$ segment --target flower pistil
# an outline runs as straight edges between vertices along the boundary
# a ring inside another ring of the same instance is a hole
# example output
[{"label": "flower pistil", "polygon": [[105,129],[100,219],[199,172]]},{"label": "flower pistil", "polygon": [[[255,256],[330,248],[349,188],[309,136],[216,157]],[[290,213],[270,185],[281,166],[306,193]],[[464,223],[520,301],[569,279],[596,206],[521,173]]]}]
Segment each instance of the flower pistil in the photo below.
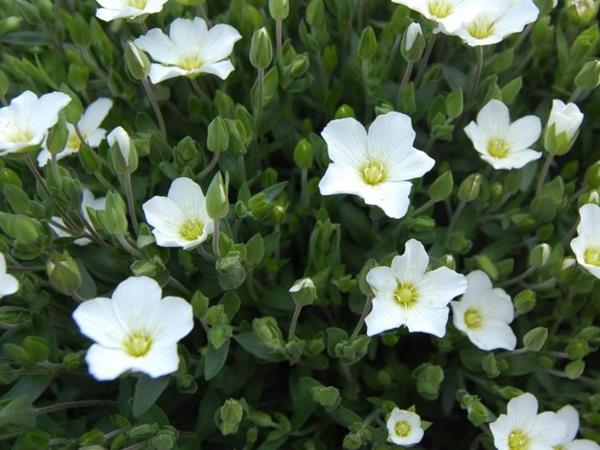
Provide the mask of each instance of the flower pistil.
[{"label": "flower pistil", "polygon": [[127,354],[133,357],[142,357],[146,355],[150,350],[152,346],[153,342],[152,337],[144,331],[137,331],[128,335],[123,344],[123,348],[124,348]]},{"label": "flower pistil", "polygon": [[384,164],[380,161],[376,160],[367,160],[359,169],[361,177],[365,183],[369,185],[374,186],[378,185],[386,181],[388,177],[388,171]]},{"label": "flower pistil", "polygon": [[586,263],[591,265],[600,267],[600,247],[594,246],[592,247],[587,247],[584,253],[584,260]]},{"label": "flower pistil", "polygon": [[430,14],[435,17],[441,19],[448,17],[452,12],[452,5],[449,1],[445,0],[433,0],[429,2],[428,7]]}]

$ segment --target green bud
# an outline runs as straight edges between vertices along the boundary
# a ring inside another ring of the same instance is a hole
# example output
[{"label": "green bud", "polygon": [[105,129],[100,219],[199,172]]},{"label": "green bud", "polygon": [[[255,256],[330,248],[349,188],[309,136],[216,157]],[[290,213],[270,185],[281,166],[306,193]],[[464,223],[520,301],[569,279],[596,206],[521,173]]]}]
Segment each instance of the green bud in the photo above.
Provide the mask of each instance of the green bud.
[{"label": "green bud", "polygon": [[522,291],[515,297],[514,302],[515,307],[517,315],[522,315],[527,313],[535,308],[536,304],[536,292],[530,289]]},{"label": "green bud", "polygon": [[577,360],[571,362],[566,365],[564,370],[567,377],[572,380],[578,379],[584,373],[585,369],[585,362],[581,360]]},{"label": "green bud", "polygon": [[484,405],[480,401],[476,401],[471,404],[467,409],[469,421],[476,426],[479,426],[485,423],[492,421],[494,417],[490,410]]},{"label": "green bud", "polygon": [[452,193],[454,186],[454,182],[452,172],[449,170],[447,170],[438,177],[431,185],[428,190],[429,195],[432,201],[436,203],[446,200]]},{"label": "green bud", "polygon": [[312,166],[314,153],[312,145],[310,141],[306,138],[302,138],[295,147],[293,156],[295,162],[299,168],[304,169],[308,169]]},{"label": "green bud", "polygon": [[191,303],[194,316],[199,319],[203,319],[209,307],[209,298],[200,291],[195,291],[192,296]]},{"label": "green bud", "polygon": [[575,258],[571,257],[565,257],[562,262],[559,271],[559,277],[561,281],[566,281],[576,272],[577,268],[577,262]]},{"label": "green bud", "polygon": [[529,255],[529,266],[537,268],[545,266],[547,264],[551,254],[551,249],[549,245],[545,243],[543,243],[534,247],[531,251]]},{"label": "green bud", "polygon": [[343,340],[337,343],[334,348],[334,356],[340,359],[343,364],[351,365],[361,360],[366,355],[370,338],[364,334],[351,339]]},{"label": "green bud", "polygon": [[51,255],[46,264],[46,271],[52,286],[60,292],[68,295],[72,295],[80,288],[82,281],[81,274],[77,262],[66,252],[64,253],[55,253]]},{"label": "green bud", "polygon": [[76,353],[68,353],[63,357],[62,362],[66,369],[72,369],[79,368],[82,364],[82,356]]},{"label": "green bud", "polygon": [[101,162],[98,156],[95,151],[84,143],[82,143],[78,152],[79,161],[84,169],[88,174],[93,174],[97,172],[100,168]]},{"label": "green bud", "polygon": [[587,341],[579,338],[575,338],[570,341],[566,348],[566,351],[570,359],[575,360],[582,359],[589,354],[591,350]]},{"label": "green bud", "polygon": [[49,130],[46,141],[46,147],[51,153],[56,154],[64,150],[66,146],[69,136],[68,130],[64,121],[60,121]]},{"label": "green bud", "polygon": [[159,430],[158,424],[155,423],[151,424],[142,424],[134,427],[129,430],[128,434],[131,439],[146,439],[157,434]]},{"label": "green bud", "polygon": [[600,188],[600,161],[597,161],[589,167],[586,171],[585,176],[585,180],[586,184],[592,188],[596,189]]},{"label": "green bud", "polygon": [[131,41],[127,41],[125,45],[124,58],[127,69],[132,78],[139,81],[143,80],[147,78],[150,70],[150,61],[144,52]]},{"label": "green bud", "polygon": [[426,44],[421,27],[418,23],[411,23],[407,28],[403,36],[401,47],[401,51],[402,55],[406,61],[415,62],[419,61],[423,54]]},{"label": "green bud", "polygon": [[254,32],[251,42],[250,53],[250,61],[253,67],[257,69],[266,69],[271,63],[273,56],[273,49],[270,35],[266,27],[262,27]]},{"label": "green bud", "polygon": [[88,24],[79,13],[74,16],[69,16],[70,18],[67,22],[67,27],[71,38],[74,43],[78,46],[82,48],[88,48],[91,43],[91,33]]},{"label": "green bud", "polygon": [[26,353],[28,357],[32,362],[37,363],[42,362],[47,360],[49,354],[49,350],[48,345],[44,339],[38,336],[28,336],[22,341],[22,346]]},{"label": "green bud", "polygon": [[244,36],[249,36],[263,24],[263,19],[260,13],[257,8],[250,4],[245,4],[242,9],[241,16],[240,30]]},{"label": "green bud", "polygon": [[338,119],[349,118],[353,118],[355,117],[355,113],[352,107],[346,104],[342,104],[344,105],[339,106],[337,110],[336,109],[335,118]]},{"label": "green bud", "polygon": [[107,141],[110,147],[109,157],[114,171],[120,175],[130,174],[137,170],[138,164],[138,154],[134,143],[127,132],[120,126],[111,131],[107,136]]},{"label": "green bud", "polygon": [[316,386],[311,389],[311,393],[312,399],[320,405],[325,408],[334,408],[339,405],[340,401],[340,393],[338,389],[332,386]]},{"label": "green bud", "polygon": [[217,171],[210,184],[206,196],[206,207],[209,217],[215,220],[220,220],[227,216],[229,210],[228,189],[223,180],[221,173]]},{"label": "green bud", "polygon": [[459,188],[458,195],[460,200],[467,203],[473,201],[478,198],[480,192],[483,179],[482,175],[475,173],[466,178],[461,184]]},{"label": "green bud", "polygon": [[596,18],[600,6],[600,2],[597,0],[567,0],[566,3],[568,16],[577,26],[585,26],[587,25]]},{"label": "green bud", "polygon": [[499,376],[500,372],[496,358],[494,353],[488,353],[483,357],[482,362],[482,367],[486,373],[489,378],[495,378]]},{"label": "green bud", "polygon": [[600,60],[594,60],[585,64],[584,66],[578,74],[575,79],[575,84],[577,88],[583,91],[588,90],[593,90],[600,85]]},{"label": "green bud", "polygon": [[214,305],[209,307],[206,311],[204,317],[208,325],[213,326],[213,327],[222,324],[228,323],[229,319],[228,315],[226,314],[224,305],[220,304]]},{"label": "green bud", "polygon": [[322,57],[325,70],[328,74],[334,71],[338,64],[338,56],[337,47],[334,45],[328,45],[323,51]]},{"label": "green bud", "polygon": [[529,331],[523,338],[523,342],[526,349],[533,352],[539,352],[543,347],[545,343],[548,336],[548,329],[543,327],[539,327]]},{"label": "green bud", "polygon": [[325,25],[325,6],[323,0],[310,0],[306,10],[306,19],[310,26],[314,28],[319,28]]},{"label": "green bud", "polygon": [[107,233],[113,235],[123,235],[127,233],[128,223],[127,221],[126,208],[125,204],[121,196],[115,191],[109,191],[106,198],[106,203],[104,211],[99,211],[98,213],[102,226]]},{"label": "green bud", "polygon": [[462,115],[464,106],[463,95],[462,88],[457,89],[452,91],[446,98],[446,113],[450,119],[455,119]]},{"label": "green bud", "polygon": [[233,399],[228,399],[219,409],[216,414],[216,423],[223,435],[228,435],[235,434],[238,430],[244,414],[244,409],[240,401]]},{"label": "green bud", "polygon": [[223,345],[233,336],[233,330],[231,326],[227,324],[220,324],[211,328],[208,334],[208,339],[209,341],[215,349],[219,349]]},{"label": "green bud", "polygon": [[417,369],[413,372],[413,376],[417,379],[417,390],[421,396],[429,400],[435,400],[438,398],[441,385],[445,377],[442,367],[429,363],[424,363],[417,367]]},{"label": "green bud", "polygon": [[4,232],[8,236],[23,244],[30,244],[38,240],[42,231],[41,224],[36,220],[28,216],[19,214],[8,214],[0,211],[0,227]]},{"label": "green bud", "polygon": [[440,267],[446,267],[452,270],[456,270],[456,260],[453,255],[450,254],[446,254],[439,258],[439,261]]},{"label": "green bud", "polygon": [[275,318],[271,317],[255,318],[252,323],[253,332],[265,347],[270,351],[276,351],[282,349],[284,345],[284,341],[282,333]]},{"label": "green bud", "polygon": [[[299,78],[303,76],[308,70],[310,65],[310,61],[308,53],[303,53],[294,57],[294,58],[289,65],[289,71],[290,75],[294,78]],[[324,62],[326,66],[328,65],[327,61],[331,57],[324,53]]]},{"label": "green bud", "polygon": [[222,153],[228,149],[230,140],[228,128],[225,120],[221,117],[217,115],[211,122],[208,127],[207,134],[207,147],[211,152]]},{"label": "green bud", "polygon": [[372,59],[375,55],[377,51],[377,40],[373,27],[369,26],[363,29],[359,42],[358,47],[358,55],[361,60],[368,60]]},{"label": "green bud", "polygon": [[273,19],[281,21],[286,19],[289,14],[289,0],[269,0],[269,11]]},{"label": "green bud", "polygon": [[301,307],[313,304],[317,297],[317,290],[312,279],[310,278],[302,278],[304,279],[297,280],[294,284],[289,290],[289,294],[290,293],[294,302],[297,307]]},{"label": "green bud", "polygon": [[363,442],[360,433],[352,432],[344,436],[343,444],[343,448],[347,450],[358,450],[363,446]]},{"label": "green bud", "polygon": [[248,207],[253,217],[258,220],[262,220],[266,218],[270,215],[274,208],[273,202],[262,192],[252,196],[248,202]]},{"label": "green bud", "polygon": [[83,107],[81,101],[78,96],[71,92],[64,92],[69,95],[71,99],[70,101],[63,111],[67,122],[74,124],[78,123],[82,115],[83,111]]}]

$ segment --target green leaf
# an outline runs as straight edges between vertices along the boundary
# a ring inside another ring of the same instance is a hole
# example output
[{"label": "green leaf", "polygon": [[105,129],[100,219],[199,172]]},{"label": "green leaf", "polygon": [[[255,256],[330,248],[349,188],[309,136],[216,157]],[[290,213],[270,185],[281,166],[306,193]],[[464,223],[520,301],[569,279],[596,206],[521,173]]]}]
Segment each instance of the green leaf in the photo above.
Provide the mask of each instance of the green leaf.
[{"label": "green leaf", "polygon": [[145,375],[140,375],[136,383],[133,401],[132,413],[137,418],[150,409],[158,399],[168,385],[170,378],[169,376],[165,376],[158,378],[151,378]]},{"label": "green leaf", "polygon": [[227,358],[229,352],[230,342],[229,338],[219,349],[215,349],[212,344],[208,343],[207,348],[207,352],[206,357],[204,361],[204,378],[208,381],[215,377],[219,373],[223,367]]}]

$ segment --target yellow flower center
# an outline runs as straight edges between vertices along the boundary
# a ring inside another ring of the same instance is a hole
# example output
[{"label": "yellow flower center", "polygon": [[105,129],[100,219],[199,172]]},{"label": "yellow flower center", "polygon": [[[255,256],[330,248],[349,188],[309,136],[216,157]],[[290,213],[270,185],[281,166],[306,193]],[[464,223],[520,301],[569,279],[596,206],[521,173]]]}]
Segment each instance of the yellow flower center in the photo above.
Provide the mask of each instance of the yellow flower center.
[{"label": "yellow flower center", "polygon": [[128,336],[123,344],[125,350],[128,355],[135,357],[141,357],[146,355],[150,350],[152,346],[153,342],[152,338],[147,333],[142,331],[132,333]]},{"label": "yellow flower center", "polygon": [[494,30],[494,23],[484,16],[480,16],[472,21],[467,28],[470,35],[477,39],[484,39],[492,35]]},{"label": "yellow flower center", "polygon": [[418,292],[415,286],[409,283],[399,283],[394,293],[394,298],[397,303],[401,306],[406,308],[410,308],[414,306],[417,302],[418,298]]},{"label": "yellow flower center", "polygon": [[560,445],[556,446],[555,445],[554,450],[565,450],[564,446]]},{"label": "yellow flower center", "polygon": [[187,221],[180,227],[179,232],[184,239],[188,241],[194,241],[200,238],[203,233],[204,228],[204,224],[200,220],[196,219],[192,219]]},{"label": "yellow flower center", "polygon": [[479,310],[473,308],[469,308],[464,315],[464,321],[466,325],[469,329],[477,329],[481,327],[483,322],[483,318]]},{"label": "yellow flower center", "polygon": [[198,54],[189,54],[182,57],[178,64],[179,67],[186,70],[191,70],[196,69],[201,67],[203,63]]},{"label": "yellow flower center", "polygon": [[374,186],[378,185],[384,182],[388,177],[388,172],[386,167],[380,161],[376,160],[367,160],[360,168],[360,174],[364,182],[369,185]]},{"label": "yellow flower center", "polygon": [[529,437],[526,433],[521,430],[514,430],[509,434],[508,441],[508,445],[510,450],[529,450],[530,446],[530,442],[531,442]]},{"label": "yellow flower center", "polygon": [[510,147],[505,140],[496,138],[489,141],[487,149],[488,153],[493,157],[501,159],[507,157],[510,151]]},{"label": "yellow flower center", "polygon": [[82,142],[76,132],[74,132],[68,136],[67,147],[72,150],[75,151],[79,150],[80,147]]},{"label": "yellow flower center", "polygon": [[145,9],[145,8],[147,4],[147,0],[125,0],[125,4],[131,7],[141,10]]},{"label": "yellow flower center", "polygon": [[411,425],[406,421],[402,420],[402,421],[397,422],[395,426],[395,432],[397,436],[402,437],[406,437],[410,434],[411,430]]},{"label": "yellow flower center", "polygon": [[430,14],[435,17],[441,19],[448,17],[452,12],[453,8],[451,3],[447,0],[433,0],[429,2],[428,7]]},{"label": "yellow flower center", "polygon": [[8,139],[6,139],[10,142],[17,143],[24,143],[29,142],[33,138],[33,134],[28,130],[25,130],[17,129],[8,135]]},{"label": "yellow flower center", "polygon": [[596,266],[600,267],[600,247],[594,247],[596,246],[592,247],[587,247],[585,250],[584,255],[584,259],[585,263],[595,266]]}]

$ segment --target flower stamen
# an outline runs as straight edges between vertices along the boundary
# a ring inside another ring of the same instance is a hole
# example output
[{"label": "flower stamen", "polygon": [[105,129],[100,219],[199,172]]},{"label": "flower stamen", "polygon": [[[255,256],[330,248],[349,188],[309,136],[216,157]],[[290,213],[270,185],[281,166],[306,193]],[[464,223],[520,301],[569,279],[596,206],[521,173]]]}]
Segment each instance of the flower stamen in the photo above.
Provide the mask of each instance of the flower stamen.
[{"label": "flower stamen", "polygon": [[483,318],[481,313],[479,310],[472,308],[468,308],[464,315],[464,320],[465,324],[468,328],[473,330],[481,328],[483,324]]},{"label": "flower stamen", "polygon": [[402,437],[406,437],[410,434],[412,427],[407,421],[403,420],[398,422],[397,422],[394,429],[397,436]]},{"label": "flower stamen", "polygon": [[447,0],[433,0],[428,3],[428,8],[431,15],[439,19],[447,18],[452,12],[452,4]]},{"label": "flower stamen", "polygon": [[470,35],[477,39],[484,39],[492,35],[494,30],[494,22],[490,20],[485,16],[479,16],[472,21],[467,28]]},{"label": "flower stamen", "polygon": [[500,159],[507,157],[510,151],[510,147],[508,143],[502,139],[496,138],[489,141],[487,149],[488,153],[493,157]]},{"label": "flower stamen", "polygon": [[585,250],[584,255],[584,259],[585,263],[595,266],[600,267],[600,247],[594,246],[592,247],[587,247]]},{"label": "flower stamen", "polygon": [[138,332],[131,333],[126,339],[123,344],[126,353],[133,357],[141,357],[146,355],[150,350],[152,346],[153,341],[150,335],[143,331],[136,331]]},{"label": "flower stamen", "polygon": [[514,430],[509,434],[508,441],[508,446],[510,450],[529,450],[530,444],[531,441],[529,437],[524,431],[520,430]]},{"label": "flower stamen", "polygon": [[187,221],[182,224],[179,230],[181,237],[188,241],[194,241],[198,239],[202,236],[204,229],[204,224],[200,220],[196,219],[192,219]]},{"label": "flower stamen", "polygon": [[397,303],[401,306],[405,308],[410,308],[414,306],[417,302],[418,298],[418,292],[415,286],[409,283],[399,283],[394,293],[394,298]]},{"label": "flower stamen", "polygon": [[198,54],[189,54],[182,57],[179,62],[178,66],[186,70],[192,70],[197,69],[201,67],[203,63]]},{"label": "flower stamen", "polygon": [[388,173],[387,169],[384,164],[377,160],[367,160],[360,168],[359,172],[363,181],[368,185],[375,186],[385,182],[388,177]]},{"label": "flower stamen", "polygon": [[147,0],[125,0],[126,5],[140,10],[144,10],[145,9],[147,4]]}]

